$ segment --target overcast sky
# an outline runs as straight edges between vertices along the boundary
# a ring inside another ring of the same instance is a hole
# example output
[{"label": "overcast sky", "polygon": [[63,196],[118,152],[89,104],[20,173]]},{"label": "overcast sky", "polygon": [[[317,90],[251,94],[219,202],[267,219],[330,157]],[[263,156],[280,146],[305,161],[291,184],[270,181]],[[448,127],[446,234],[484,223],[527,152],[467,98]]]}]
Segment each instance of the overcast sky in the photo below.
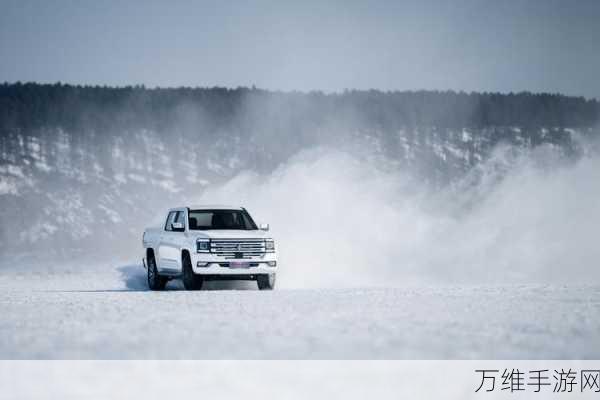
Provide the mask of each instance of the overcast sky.
[{"label": "overcast sky", "polygon": [[600,1],[537,0],[359,1],[189,1],[0,1],[0,81],[28,81],[118,85],[141,84],[148,86],[255,86],[268,89],[341,91],[345,88],[395,90],[428,89],[478,91],[545,91],[600,98]]}]

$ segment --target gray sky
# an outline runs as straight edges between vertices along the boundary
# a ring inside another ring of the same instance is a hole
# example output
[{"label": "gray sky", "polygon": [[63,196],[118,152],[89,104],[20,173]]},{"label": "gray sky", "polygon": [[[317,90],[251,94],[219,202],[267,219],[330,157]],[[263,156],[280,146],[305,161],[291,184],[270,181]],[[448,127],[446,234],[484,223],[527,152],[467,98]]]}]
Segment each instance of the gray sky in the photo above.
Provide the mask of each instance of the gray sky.
[{"label": "gray sky", "polygon": [[139,83],[149,86],[255,86],[269,89],[341,91],[345,88],[395,90],[428,89],[478,91],[544,91],[600,98],[600,1],[591,0],[389,1],[213,1],[14,1],[0,0],[0,81],[27,81],[122,85]]}]

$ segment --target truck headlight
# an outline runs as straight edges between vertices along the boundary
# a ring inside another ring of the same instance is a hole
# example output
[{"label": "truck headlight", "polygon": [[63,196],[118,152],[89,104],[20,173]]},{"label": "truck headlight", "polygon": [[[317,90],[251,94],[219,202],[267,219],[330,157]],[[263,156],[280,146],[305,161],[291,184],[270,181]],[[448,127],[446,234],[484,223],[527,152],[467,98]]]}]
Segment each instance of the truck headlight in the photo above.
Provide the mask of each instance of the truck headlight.
[{"label": "truck headlight", "polygon": [[208,239],[198,239],[196,243],[198,253],[206,253],[210,252],[210,240]]},{"label": "truck headlight", "polygon": [[266,239],[265,242],[265,250],[268,252],[274,252],[275,250],[274,240],[272,239]]}]

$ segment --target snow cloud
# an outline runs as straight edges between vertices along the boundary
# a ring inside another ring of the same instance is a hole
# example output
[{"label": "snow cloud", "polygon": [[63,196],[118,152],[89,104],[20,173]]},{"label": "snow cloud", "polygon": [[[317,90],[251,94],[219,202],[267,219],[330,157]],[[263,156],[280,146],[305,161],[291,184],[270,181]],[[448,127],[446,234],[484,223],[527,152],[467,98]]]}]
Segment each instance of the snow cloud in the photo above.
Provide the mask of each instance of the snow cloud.
[{"label": "snow cloud", "polygon": [[423,284],[586,283],[598,281],[600,274],[595,267],[600,256],[600,247],[597,243],[597,230],[600,225],[600,158],[592,150],[576,161],[561,161],[553,147],[542,147],[526,151],[504,146],[459,182],[441,189],[417,182],[409,175],[389,170],[384,164],[343,152],[324,148],[302,152],[271,174],[241,173],[223,185],[210,188],[199,196],[197,202],[242,202],[259,222],[269,222],[281,256],[279,288],[385,286]]}]

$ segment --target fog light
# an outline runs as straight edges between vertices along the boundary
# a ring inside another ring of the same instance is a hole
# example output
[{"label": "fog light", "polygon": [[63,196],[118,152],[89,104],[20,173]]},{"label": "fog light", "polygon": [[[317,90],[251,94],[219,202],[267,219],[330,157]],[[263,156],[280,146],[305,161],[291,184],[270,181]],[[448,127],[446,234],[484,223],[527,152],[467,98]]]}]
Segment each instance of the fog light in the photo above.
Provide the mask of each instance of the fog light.
[{"label": "fog light", "polygon": [[277,264],[276,261],[269,261],[267,262],[268,266],[272,267],[276,267]]},{"label": "fog light", "polygon": [[206,267],[210,264],[209,263],[203,262],[197,262],[197,267]]}]

